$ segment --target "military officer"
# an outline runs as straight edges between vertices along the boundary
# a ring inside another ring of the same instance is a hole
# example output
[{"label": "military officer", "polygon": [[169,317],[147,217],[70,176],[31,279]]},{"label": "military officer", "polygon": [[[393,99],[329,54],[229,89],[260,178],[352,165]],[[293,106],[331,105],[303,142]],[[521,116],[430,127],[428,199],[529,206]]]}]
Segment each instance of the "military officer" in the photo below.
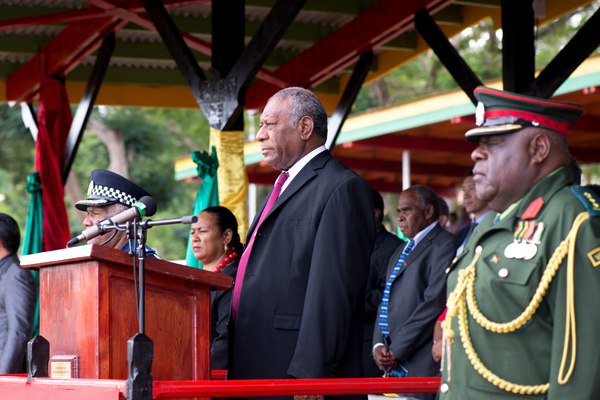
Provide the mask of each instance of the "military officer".
[{"label": "military officer", "polygon": [[474,92],[477,99],[477,127],[465,133],[466,139],[480,144],[472,153],[477,198],[487,202],[492,210],[475,231],[465,248],[448,270],[448,312],[444,323],[442,381],[438,398],[444,400],[522,398],[565,399],[600,399],[600,344],[598,337],[600,326],[600,200],[589,190],[573,185],[568,166],[570,157],[566,143],[567,130],[583,111],[579,105],[530,97],[479,86]]}]

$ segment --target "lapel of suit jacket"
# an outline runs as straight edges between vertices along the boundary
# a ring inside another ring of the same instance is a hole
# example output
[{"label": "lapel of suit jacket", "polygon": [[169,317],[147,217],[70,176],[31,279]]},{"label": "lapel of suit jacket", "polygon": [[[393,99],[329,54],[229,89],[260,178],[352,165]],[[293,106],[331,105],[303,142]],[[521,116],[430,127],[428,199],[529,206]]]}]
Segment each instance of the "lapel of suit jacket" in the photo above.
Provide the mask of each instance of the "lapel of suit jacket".
[{"label": "lapel of suit jacket", "polygon": [[406,259],[404,265],[400,269],[394,281],[405,271],[409,264],[413,263],[421,254],[424,251],[432,244],[432,242],[438,234],[442,227],[438,224],[426,235],[419,242],[409,254]]},{"label": "lapel of suit jacket", "polygon": [[[327,150],[320,153],[316,156],[302,169],[281,194],[265,218],[265,222],[272,213],[280,207],[295,193],[303,186],[318,175],[318,170],[322,169],[325,165],[332,157],[328,150]],[[273,188],[266,197],[252,222],[249,233],[253,232],[271,193]]]}]

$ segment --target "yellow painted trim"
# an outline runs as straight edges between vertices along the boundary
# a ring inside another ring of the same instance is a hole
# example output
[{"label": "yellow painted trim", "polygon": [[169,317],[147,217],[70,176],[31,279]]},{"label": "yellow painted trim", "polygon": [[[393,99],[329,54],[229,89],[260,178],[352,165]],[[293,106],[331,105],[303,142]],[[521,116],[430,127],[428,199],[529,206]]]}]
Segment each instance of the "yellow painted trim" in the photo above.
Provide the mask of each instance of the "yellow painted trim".
[{"label": "yellow painted trim", "polygon": [[572,12],[583,6],[590,4],[593,1],[589,0],[572,0],[568,1],[560,0],[546,0],[546,17],[539,23],[544,24],[553,21],[563,16],[568,13]]},{"label": "yellow painted trim", "polygon": [[181,159],[176,161],[175,164],[175,171],[180,171],[188,169],[196,169],[197,165],[192,159],[193,158],[189,157],[187,158]]},{"label": "yellow painted trim", "polygon": [[570,77],[576,77],[581,76],[592,73],[596,73],[600,71],[600,56],[596,56],[594,57],[588,58],[572,73]]},{"label": "yellow painted trim", "polygon": [[[187,108],[194,109],[199,108],[191,91],[187,86],[176,87],[158,86],[124,85],[110,84],[105,83],[101,87],[97,97],[96,104],[111,106],[136,107],[177,108]],[[83,82],[69,82],[67,79],[66,88],[70,104],[78,104],[85,90],[87,84]],[[5,81],[0,80],[0,102],[7,102]]]}]

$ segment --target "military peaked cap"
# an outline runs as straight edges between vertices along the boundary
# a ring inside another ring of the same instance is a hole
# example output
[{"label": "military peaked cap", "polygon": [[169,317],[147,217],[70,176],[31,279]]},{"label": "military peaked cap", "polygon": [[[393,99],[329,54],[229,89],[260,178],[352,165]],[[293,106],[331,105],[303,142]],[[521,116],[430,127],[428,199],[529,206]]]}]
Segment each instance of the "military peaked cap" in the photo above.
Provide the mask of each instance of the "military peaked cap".
[{"label": "military peaked cap", "polygon": [[567,135],[569,128],[581,115],[583,111],[583,107],[577,104],[532,97],[510,92],[493,89],[487,87],[479,86],[473,91],[478,102],[476,112],[476,123],[479,127],[470,130],[464,135],[467,141],[478,141],[480,136],[509,133],[531,126],[549,129]]}]

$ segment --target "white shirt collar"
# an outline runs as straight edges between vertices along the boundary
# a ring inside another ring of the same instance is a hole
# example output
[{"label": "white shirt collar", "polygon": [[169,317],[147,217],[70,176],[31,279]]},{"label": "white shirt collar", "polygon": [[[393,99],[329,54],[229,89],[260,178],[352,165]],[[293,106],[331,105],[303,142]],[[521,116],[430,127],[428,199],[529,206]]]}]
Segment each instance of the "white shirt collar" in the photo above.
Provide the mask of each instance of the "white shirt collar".
[{"label": "white shirt collar", "polygon": [[418,233],[417,233],[413,239],[415,242],[415,246],[435,227],[437,223],[437,221],[434,221],[434,222],[424,229]]},{"label": "white shirt collar", "polygon": [[281,193],[288,187],[291,182],[306,165],[314,158],[319,154],[327,150],[325,146],[326,145],[322,145],[313,150],[307,154],[299,160],[287,171],[289,175],[287,179],[282,187]]}]

